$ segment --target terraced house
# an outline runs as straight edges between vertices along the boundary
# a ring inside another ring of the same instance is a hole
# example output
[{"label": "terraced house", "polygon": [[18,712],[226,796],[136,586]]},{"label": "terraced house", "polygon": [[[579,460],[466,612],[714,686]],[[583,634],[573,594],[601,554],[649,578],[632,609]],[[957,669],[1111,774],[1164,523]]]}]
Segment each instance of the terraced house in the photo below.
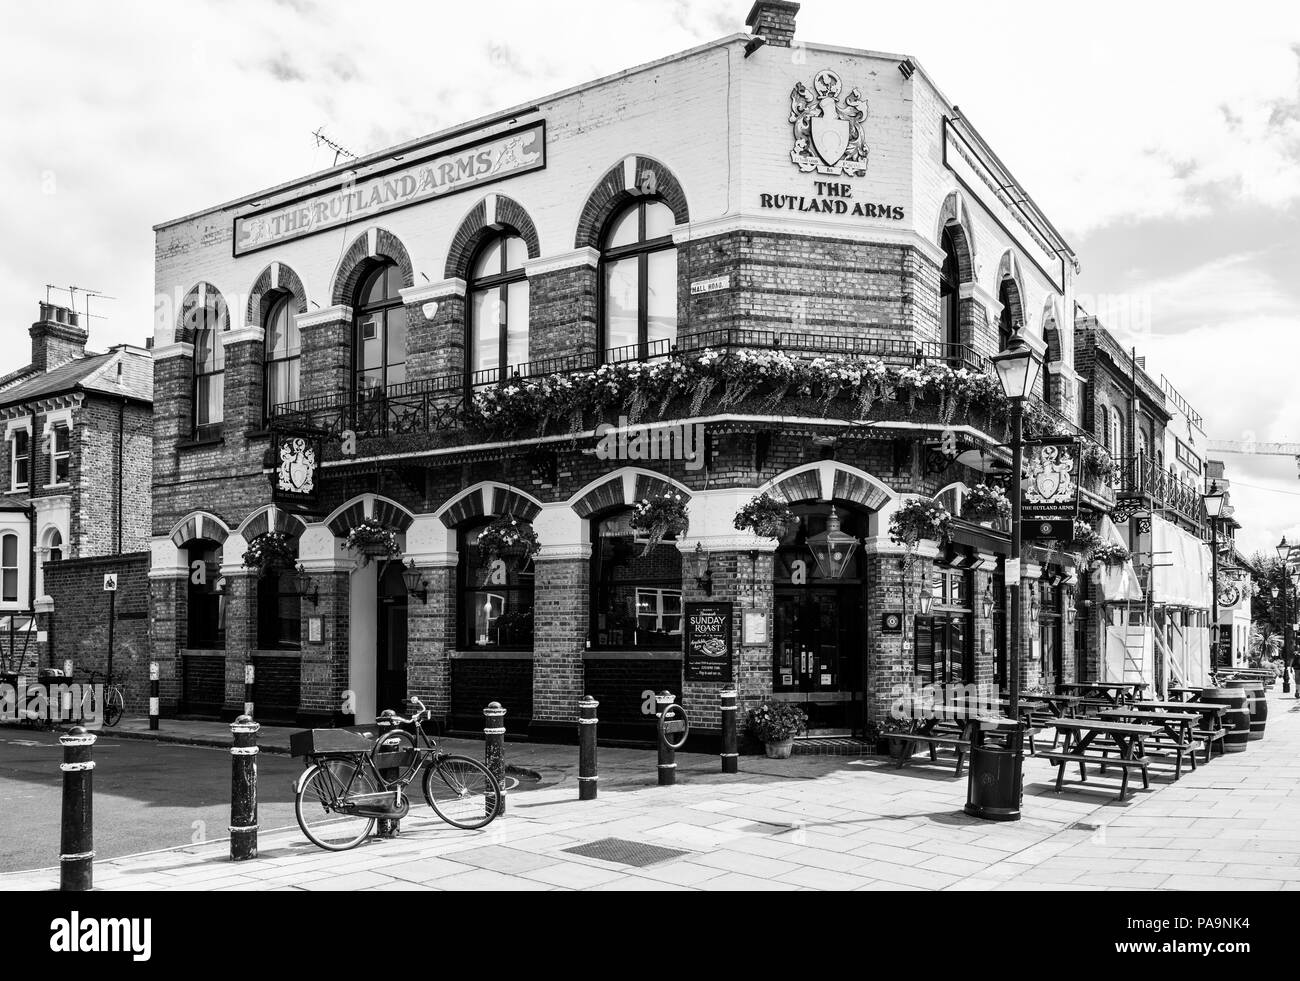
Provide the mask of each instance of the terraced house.
[{"label": "terraced house", "polygon": [[[654,691],[669,689],[683,700],[702,739],[719,726],[718,693],[735,685],[745,706],[765,697],[804,705],[814,734],[852,737],[880,724],[898,685],[1006,681],[1008,619],[1020,618],[1026,687],[1074,679],[1076,556],[1047,542],[1026,548],[1020,609],[1007,608],[1005,521],[967,509],[971,489],[1006,472],[1007,406],[987,361],[1018,332],[1044,362],[1027,419],[1029,433],[1077,436],[1084,513],[1104,513],[1115,499],[1111,458],[1081,425],[1084,384],[1075,367],[1074,253],[1012,174],[914,58],[795,39],[796,3],[759,0],[741,33],[157,226],[157,408],[151,581],[154,639],[168,711],[227,716],[242,707],[246,665],[255,666],[257,713],[265,720],[364,720],[416,693],[454,729],[479,727],[488,701],[502,702],[511,732],[572,739],[579,698],[597,697],[603,736],[649,738]],[[918,516],[917,501],[940,504],[951,517],[929,535],[890,536],[891,516]]]}]

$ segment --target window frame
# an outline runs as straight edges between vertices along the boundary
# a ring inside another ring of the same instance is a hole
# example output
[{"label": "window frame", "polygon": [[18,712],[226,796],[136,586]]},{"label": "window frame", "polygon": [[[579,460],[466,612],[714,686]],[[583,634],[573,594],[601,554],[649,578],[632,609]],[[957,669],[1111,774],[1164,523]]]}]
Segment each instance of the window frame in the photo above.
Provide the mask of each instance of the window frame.
[{"label": "window frame", "polygon": [[[351,340],[351,390],[354,401],[361,403],[367,396],[358,383],[364,372],[376,370],[362,367],[363,351],[362,324],[370,315],[383,314],[382,335],[380,339],[381,361],[381,384],[377,390],[380,398],[385,398],[393,384],[390,380],[390,369],[401,366],[404,370],[409,361],[409,335],[404,335],[402,361],[389,363],[389,318],[395,310],[405,315],[405,306],[400,294],[400,286],[392,287],[400,268],[394,261],[384,261],[376,264],[360,279],[354,294]],[[387,277],[384,300],[364,304],[359,301],[369,293],[372,285],[379,276]]]},{"label": "window frame", "polygon": [[[671,250],[676,256],[678,251],[672,233],[653,239],[646,239],[647,213],[649,206],[659,203],[671,213],[671,207],[660,196],[642,196],[633,200],[610,215],[602,231],[600,255],[597,272],[599,289],[598,331],[601,362],[607,363],[611,351],[635,347],[637,351],[637,360],[646,360],[649,356],[649,260],[651,255]],[[609,308],[607,274],[610,265],[635,257],[637,261],[638,286],[637,303],[637,339],[633,344],[623,345],[616,349],[609,346]],[[637,241],[629,245],[610,247],[607,241],[621,220],[633,209],[637,210]],[[679,321],[676,298],[674,304],[673,340],[670,346],[675,346]],[[634,359],[621,357],[621,361]],[[675,271],[674,282],[678,279]]]},{"label": "window frame", "polygon": [[[957,256],[956,243],[950,226],[945,226],[942,238],[944,258],[940,271],[940,328],[945,344],[952,346],[962,345],[960,317],[960,267]],[[943,305],[945,298],[950,298],[948,306]]]},{"label": "window frame", "polygon": [[[193,344],[192,415],[191,438],[196,441],[219,438],[222,434],[224,422],[224,336],[229,324],[229,310],[221,294],[216,291],[209,292],[204,288],[197,293],[195,302],[184,314],[187,325],[193,320]],[[220,386],[220,417],[200,423],[200,407],[208,401],[199,399],[204,380],[211,386]],[[201,340],[205,335],[211,335],[211,367],[200,360]]]},{"label": "window frame", "polygon": [[[0,533],[0,603],[21,606],[22,598],[22,552],[17,531],[7,530]],[[12,538],[14,554],[12,565],[7,564],[4,554],[5,548]],[[8,595],[8,583],[11,572],[13,580],[13,596]]]},{"label": "window frame", "polygon": [[[301,397],[301,336],[297,328],[293,294],[286,292],[279,292],[270,297],[263,320],[264,329],[263,366],[263,421],[265,426],[269,426],[277,407],[291,404],[299,399],[292,399],[271,404],[271,378],[278,365],[287,363],[289,372],[297,377],[299,398]],[[271,347],[271,325],[283,312],[287,325],[286,338],[290,332],[297,335],[297,347],[289,345],[286,339],[286,354],[277,357]]]},{"label": "window frame", "polygon": [[[525,257],[528,253],[526,241],[516,232],[502,232],[487,239],[476,249],[468,268],[471,276],[467,289],[465,311],[466,387],[469,391],[477,384],[505,383],[510,376],[511,366],[508,355],[511,323],[510,316],[509,287],[523,282],[529,288],[528,276],[522,264],[513,270],[509,268],[509,243],[516,240],[523,246]],[[476,325],[477,296],[494,291],[498,292],[499,313],[498,328],[498,359],[497,378],[476,381],[477,377],[493,370],[473,367],[478,348]],[[499,271],[482,277],[474,277],[474,272],[483,255],[495,245],[500,247]],[[530,342],[531,316],[531,296],[527,305],[529,314],[523,325],[523,339],[526,345]]]},{"label": "window frame", "polygon": [[[456,530],[457,555],[455,613],[457,649],[464,651],[498,651],[531,654],[535,648],[536,634],[532,632],[527,641],[518,643],[480,643],[475,632],[477,621],[468,614],[479,607],[476,601],[471,602],[470,596],[501,596],[503,615],[514,612],[523,613],[523,597],[527,597],[527,610],[535,616],[536,608],[536,591],[535,568],[530,558],[522,567],[515,569],[516,580],[512,585],[508,571],[506,584],[475,583],[471,581],[470,568],[482,569],[475,560],[477,548],[475,535],[490,525],[492,519],[466,524]],[[519,610],[512,610],[509,602],[512,597],[520,597]],[[502,561],[511,561],[511,557],[501,556]],[[489,624],[500,617],[489,619]]]},{"label": "window frame", "polygon": [[[62,421],[54,423],[51,427],[49,439],[49,482],[46,487],[60,487],[70,485],[71,433],[71,427],[68,423]],[[66,449],[61,450],[57,449],[60,430],[64,435],[67,441]],[[65,472],[63,478],[59,479],[58,471],[60,462],[65,465]]]},{"label": "window frame", "polygon": [[998,352],[1006,350],[1011,340],[1015,335],[1017,330],[1011,308],[1010,295],[1014,282],[1010,277],[1005,277],[999,282],[998,299],[1002,309],[999,315],[998,328]]},{"label": "window frame", "polygon": [[[31,483],[32,458],[31,453],[31,433],[29,429],[24,427],[12,429],[9,435],[11,464],[10,469],[10,491],[21,491],[30,489]],[[23,461],[26,472],[26,480],[18,481],[18,467],[19,460]],[[18,452],[18,440],[20,436],[24,442],[24,449],[22,453]]]},{"label": "window frame", "polygon": [[[653,548],[671,550],[677,562],[675,575],[618,578],[613,571],[638,559],[645,542],[638,542],[636,534],[603,535],[605,524],[623,522],[631,513],[631,507],[617,507],[589,518],[592,547],[588,585],[589,639],[591,649],[622,652],[679,652],[683,651],[686,562],[675,541],[665,540]],[[655,623],[661,626],[663,617],[662,594],[679,594],[678,632],[643,631],[640,626],[639,597],[648,592],[655,592],[659,605]],[[613,592],[617,589],[629,594],[632,601],[631,617],[615,608]],[[613,543],[617,540],[626,540],[628,552],[620,558],[618,554],[622,547]],[[659,637],[666,642],[656,644],[643,639],[641,633]],[[611,555],[605,556],[605,544],[609,543]]]}]

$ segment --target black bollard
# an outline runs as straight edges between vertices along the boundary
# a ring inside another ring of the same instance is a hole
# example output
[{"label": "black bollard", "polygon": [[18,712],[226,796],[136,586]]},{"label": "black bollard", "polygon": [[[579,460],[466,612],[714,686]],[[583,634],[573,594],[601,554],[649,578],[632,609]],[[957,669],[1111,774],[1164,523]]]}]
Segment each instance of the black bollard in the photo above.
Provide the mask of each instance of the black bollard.
[{"label": "black bollard", "polygon": [[597,762],[597,717],[598,701],[586,695],[579,705],[579,800],[593,800],[597,798],[598,783]]},{"label": "black bollard", "polygon": [[159,727],[160,701],[159,694],[159,666],[157,662],[151,662],[149,668],[150,687],[149,706],[149,730],[156,731]]},{"label": "black bollard", "polygon": [[[485,765],[497,780],[502,789],[499,802],[495,803],[497,816],[504,816],[506,808],[504,749],[505,733],[504,719],[507,710],[497,702],[492,702],[483,710],[485,725],[484,731],[485,743]],[[489,811],[494,807],[494,802],[490,800],[486,803]]]},{"label": "black bollard", "polygon": [[721,772],[725,774],[738,774],[737,700],[738,692],[734,690],[720,692],[721,708],[722,745],[721,752]]},{"label": "black bollard", "polygon": [[255,669],[252,663],[245,664],[244,677],[244,715],[251,719],[254,714],[254,689]]},{"label": "black bollard", "polygon": [[256,742],[260,725],[247,715],[242,715],[230,726],[233,736],[230,834],[230,857],[233,862],[257,858],[257,773],[256,758],[259,752]]},{"label": "black bollard", "polygon": [[676,773],[675,750],[667,743],[667,737],[663,723],[663,715],[667,708],[675,702],[675,697],[666,690],[656,695],[656,707],[660,722],[658,729],[658,786],[671,786],[676,784]]},{"label": "black bollard", "polygon": [[[390,784],[400,777],[402,769],[401,764],[405,758],[401,752],[389,752],[391,766],[377,766],[382,761],[375,759],[379,774],[382,780]],[[400,836],[400,818],[392,817],[380,817],[374,835],[380,839],[394,839]],[[388,709],[382,711],[375,722],[380,731],[380,737],[400,726],[394,710]],[[395,805],[401,799],[400,795],[394,800]]]},{"label": "black bollard", "polygon": [[58,740],[64,749],[64,759],[60,768],[63,775],[60,855],[60,891],[90,891],[93,887],[93,758],[93,746],[97,737],[80,726],[76,726]]}]

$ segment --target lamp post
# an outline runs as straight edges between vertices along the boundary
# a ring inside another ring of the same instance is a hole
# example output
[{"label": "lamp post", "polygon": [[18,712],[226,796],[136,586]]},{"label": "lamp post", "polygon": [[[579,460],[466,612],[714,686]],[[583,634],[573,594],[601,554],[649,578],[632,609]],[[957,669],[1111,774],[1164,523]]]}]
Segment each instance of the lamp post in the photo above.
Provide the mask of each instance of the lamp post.
[{"label": "lamp post", "polygon": [[[1290,692],[1289,678],[1286,669],[1292,667],[1292,636],[1290,618],[1288,593],[1290,584],[1288,562],[1291,552],[1291,548],[1284,535],[1276,549],[1282,569],[1283,576],[1282,595],[1283,665],[1283,692]],[[1300,697],[1300,685],[1298,685],[1298,697]]]},{"label": "lamp post", "polygon": [[1004,565],[1004,576],[1009,595],[1008,639],[1009,711],[1014,727],[1008,737],[1005,751],[972,746],[968,782],[968,800],[964,812],[984,819],[1006,821],[1019,820],[1022,784],[1023,732],[1019,714],[1020,684],[1020,612],[1023,407],[1031,395],[1042,364],[1018,331],[1003,351],[991,358],[1004,394],[1009,401],[1011,432],[1011,478],[1009,487],[1011,508],[1010,551]]},{"label": "lamp post", "polygon": [[1218,671],[1218,644],[1219,624],[1218,599],[1218,549],[1217,524],[1224,502],[1224,493],[1220,490],[1216,481],[1212,481],[1208,491],[1201,496],[1206,514],[1210,521],[1211,531],[1212,584],[1211,593],[1211,672]]}]

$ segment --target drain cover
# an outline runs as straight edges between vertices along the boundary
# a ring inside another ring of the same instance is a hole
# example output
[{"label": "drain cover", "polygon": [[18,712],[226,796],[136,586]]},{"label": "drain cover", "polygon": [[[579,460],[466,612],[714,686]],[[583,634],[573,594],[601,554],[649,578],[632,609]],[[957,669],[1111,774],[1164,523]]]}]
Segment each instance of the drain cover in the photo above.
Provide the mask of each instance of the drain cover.
[{"label": "drain cover", "polygon": [[671,848],[616,838],[605,838],[599,840],[567,848],[562,851],[600,860],[642,868],[688,854],[686,850]]}]

